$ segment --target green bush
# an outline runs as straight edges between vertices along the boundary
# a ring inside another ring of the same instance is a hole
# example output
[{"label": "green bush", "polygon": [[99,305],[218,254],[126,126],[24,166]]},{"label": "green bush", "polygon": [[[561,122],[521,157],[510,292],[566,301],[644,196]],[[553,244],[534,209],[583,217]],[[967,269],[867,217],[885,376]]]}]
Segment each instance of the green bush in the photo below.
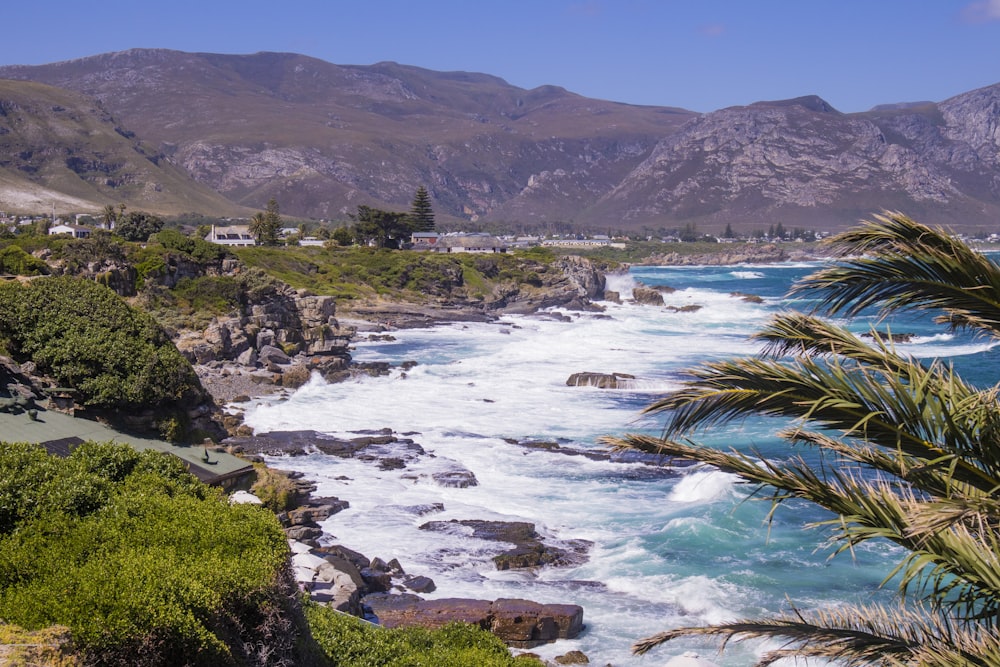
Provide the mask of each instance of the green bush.
[{"label": "green bush", "polygon": [[225,257],[229,254],[225,247],[197,238],[188,237],[175,229],[164,229],[149,238],[150,244],[157,244],[166,250],[176,252],[186,256],[198,263],[213,263]]},{"label": "green bush", "polygon": [[58,624],[70,627],[73,642],[89,664],[124,665],[224,665],[263,664],[257,654],[269,650],[290,660],[298,631],[292,624],[297,609],[288,568],[288,547],[277,520],[269,511],[250,505],[230,505],[220,491],[206,487],[186,472],[178,459],[154,451],[139,453],[121,445],[86,443],[65,460],[49,457],[38,445],[12,444],[0,448],[0,507],[6,509],[0,531],[0,618],[32,631]]},{"label": "green bush", "polygon": [[8,274],[24,276],[35,276],[49,273],[45,262],[24,251],[20,246],[10,245],[0,249],[0,274]]},{"label": "green bush", "polygon": [[27,285],[12,283],[0,284],[0,336],[16,359],[34,361],[42,372],[51,375],[61,385],[76,388],[82,404],[99,408],[136,409],[169,407],[204,395],[200,383],[189,363],[177,350],[157,322],[149,315],[131,307],[111,290],[94,282],[70,277],[50,277],[33,280]]},{"label": "green bush", "polygon": [[468,624],[454,623],[437,630],[420,628],[386,629],[318,605],[307,605],[306,614],[312,635],[333,667],[477,667],[541,666],[541,662],[528,658],[514,658],[500,639],[484,630]]}]

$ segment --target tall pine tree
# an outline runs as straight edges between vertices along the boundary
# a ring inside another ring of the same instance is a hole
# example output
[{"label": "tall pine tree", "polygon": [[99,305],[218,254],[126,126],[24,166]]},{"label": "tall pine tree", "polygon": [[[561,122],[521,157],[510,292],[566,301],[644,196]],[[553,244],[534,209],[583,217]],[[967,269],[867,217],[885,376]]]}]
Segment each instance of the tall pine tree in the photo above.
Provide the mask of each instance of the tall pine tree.
[{"label": "tall pine tree", "polygon": [[265,212],[258,212],[250,219],[249,234],[254,237],[258,245],[277,245],[279,241],[282,222],[277,201],[272,197],[268,203]]},{"label": "tall pine tree", "polygon": [[412,232],[426,232],[433,231],[435,226],[434,215],[429,195],[427,190],[424,186],[420,186],[416,192],[409,212],[407,216],[407,221]]}]

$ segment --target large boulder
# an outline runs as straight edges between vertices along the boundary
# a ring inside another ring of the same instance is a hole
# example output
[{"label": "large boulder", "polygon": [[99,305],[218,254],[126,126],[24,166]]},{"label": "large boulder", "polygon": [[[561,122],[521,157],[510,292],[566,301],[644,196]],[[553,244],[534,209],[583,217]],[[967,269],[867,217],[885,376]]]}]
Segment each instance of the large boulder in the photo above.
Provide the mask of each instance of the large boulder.
[{"label": "large boulder", "polygon": [[545,604],[521,599],[501,599],[494,601],[454,598],[424,600],[412,594],[395,595],[389,594],[378,594],[365,597],[364,602],[369,605],[383,627],[416,627],[438,628],[455,621],[476,625],[493,633],[510,646],[521,648],[529,648],[560,639],[573,639],[583,630],[583,608],[577,605],[567,604]]},{"label": "large boulder", "polygon": [[661,291],[646,287],[637,287],[633,288],[633,300],[636,304],[643,305],[663,306],[665,304]]}]

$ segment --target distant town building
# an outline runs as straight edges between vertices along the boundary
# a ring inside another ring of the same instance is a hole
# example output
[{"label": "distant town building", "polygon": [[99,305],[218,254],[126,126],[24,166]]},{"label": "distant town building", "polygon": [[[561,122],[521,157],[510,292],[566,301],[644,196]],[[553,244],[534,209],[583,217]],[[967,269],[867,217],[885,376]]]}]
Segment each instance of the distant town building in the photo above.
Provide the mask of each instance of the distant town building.
[{"label": "distant town building", "polygon": [[506,244],[499,239],[489,234],[477,233],[473,234],[449,234],[442,237],[436,242],[435,251],[445,253],[459,253],[463,252],[474,253],[504,253],[508,250]]},{"label": "distant town building", "polygon": [[206,241],[222,245],[231,246],[252,246],[256,245],[256,241],[250,233],[248,225],[217,226],[213,225],[210,232],[205,238]]},{"label": "distant town building", "polygon": [[592,237],[581,239],[571,238],[557,239],[546,239],[542,241],[542,246],[553,247],[565,247],[570,248],[593,247],[601,247],[611,245],[611,239],[606,235],[595,235]]}]

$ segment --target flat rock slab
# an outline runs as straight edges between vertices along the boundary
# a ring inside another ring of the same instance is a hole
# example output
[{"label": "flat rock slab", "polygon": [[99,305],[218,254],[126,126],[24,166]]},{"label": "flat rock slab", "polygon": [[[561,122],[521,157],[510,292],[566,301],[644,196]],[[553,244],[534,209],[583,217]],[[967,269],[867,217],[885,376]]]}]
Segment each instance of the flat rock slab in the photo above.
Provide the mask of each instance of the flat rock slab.
[{"label": "flat rock slab", "polygon": [[499,599],[494,601],[453,598],[425,600],[413,595],[378,594],[365,597],[364,603],[369,605],[383,627],[414,627],[439,628],[451,622],[469,623],[490,631],[510,646],[521,648],[529,648],[560,639],[574,639],[584,628],[582,607],[570,604],[546,604],[520,599]]}]

